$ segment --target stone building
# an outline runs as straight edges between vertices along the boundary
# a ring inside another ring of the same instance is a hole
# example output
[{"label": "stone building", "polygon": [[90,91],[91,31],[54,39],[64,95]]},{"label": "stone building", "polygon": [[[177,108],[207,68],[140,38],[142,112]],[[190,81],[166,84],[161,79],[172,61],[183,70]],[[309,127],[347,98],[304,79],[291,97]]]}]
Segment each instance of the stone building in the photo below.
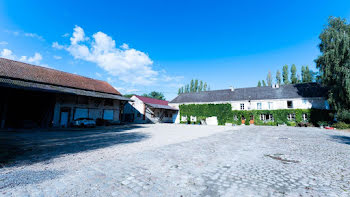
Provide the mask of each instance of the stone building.
[{"label": "stone building", "polygon": [[[291,109],[309,109],[313,108],[320,109],[330,109],[326,99],[327,93],[327,88],[317,83],[303,83],[301,84],[277,85],[261,87],[239,88],[235,89],[233,88],[221,90],[207,91],[195,93],[187,93],[181,94],[171,101],[170,101],[169,105],[177,109],[183,104],[212,104],[227,103],[231,104],[232,110],[268,110]],[[180,117],[178,116],[175,122],[180,123]],[[261,116],[260,118],[270,118]]]}]

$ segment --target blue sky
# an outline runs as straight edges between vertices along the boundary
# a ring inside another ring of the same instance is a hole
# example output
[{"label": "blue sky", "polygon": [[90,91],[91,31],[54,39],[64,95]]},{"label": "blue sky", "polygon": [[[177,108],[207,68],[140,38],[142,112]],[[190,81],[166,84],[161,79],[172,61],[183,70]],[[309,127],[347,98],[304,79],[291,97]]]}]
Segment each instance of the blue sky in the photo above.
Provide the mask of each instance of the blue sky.
[{"label": "blue sky", "polygon": [[0,55],[6,57],[110,82],[115,87],[123,93],[133,93],[140,94],[154,90],[163,92],[169,100],[176,96],[178,87],[187,83],[194,77],[207,82],[212,89],[225,89],[232,85],[236,87],[245,87],[256,86],[258,80],[265,79],[268,71],[274,73],[285,64],[296,64],[299,71],[302,64],[315,68],[314,59],[320,54],[317,46],[319,42],[318,37],[329,16],[339,16],[350,20],[350,1],[247,1],[140,1],[34,1],[2,0],[0,4]]}]

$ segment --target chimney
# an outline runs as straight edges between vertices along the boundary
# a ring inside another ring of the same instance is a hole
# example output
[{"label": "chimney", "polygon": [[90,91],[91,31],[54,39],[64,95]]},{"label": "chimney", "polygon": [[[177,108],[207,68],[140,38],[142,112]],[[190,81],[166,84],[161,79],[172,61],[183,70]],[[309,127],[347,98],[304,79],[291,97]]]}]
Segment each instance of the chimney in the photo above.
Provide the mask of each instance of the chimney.
[{"label": "chimney", "polygon": [[272,87],[273,88],[275,89],[279,88],[279,84],[273,84]]},{"label": "chimney", "polygon": [[230,86],[230,90],[233,92],[234,91],[234,87],[232,86]]}]

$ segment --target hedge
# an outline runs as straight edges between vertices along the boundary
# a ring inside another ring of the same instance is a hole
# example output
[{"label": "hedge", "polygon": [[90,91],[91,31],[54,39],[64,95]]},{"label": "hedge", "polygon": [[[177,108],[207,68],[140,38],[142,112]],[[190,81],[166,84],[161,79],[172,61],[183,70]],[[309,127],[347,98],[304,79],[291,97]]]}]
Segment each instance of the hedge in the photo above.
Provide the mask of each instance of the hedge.
[{"label": "hedge", "polygon": [[[190,122],[190,116],[194,116],[197,117],[197,124],[201,120],[212,116],[216,116],[218,120],[218,125],[223,125],[226,123],[231,123],[240,125],[242,117],[243,115],[248,123],[253,115],[255,125],[274,125],[281,124],[294,125],[303,122],[303,114],[307,114],[308,122],[318,126],[318,122],[328,122],[332,121],[332,111],[327,110],[315,109],[292,109],[270,110],[232,110],[231,104],[190,104],[188,105],[180,105],[180,121],[182,116],[187,116],[187,122]],[[272,114],[274,121],[272,122],[265,122],[260,119],[260,114]],[[290,114],[295,114],[295,121],[288,121],[287,116]],[[237,117],[236,121],[233,117]]]}]

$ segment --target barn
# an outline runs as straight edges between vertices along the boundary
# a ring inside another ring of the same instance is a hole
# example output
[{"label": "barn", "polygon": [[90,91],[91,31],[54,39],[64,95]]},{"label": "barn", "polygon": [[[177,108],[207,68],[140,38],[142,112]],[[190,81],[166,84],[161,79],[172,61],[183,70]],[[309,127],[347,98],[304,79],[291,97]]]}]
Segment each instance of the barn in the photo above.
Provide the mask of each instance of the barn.
[{"label": "barn", "polygon": [[78,118],[91,118],[95,120],[100,119],[115,123],[119,123],[124,104],[131,100],[123,97],[122,94],[106,82],[48,68],[37,66],[3,58],[0,58],[0,128],[29,128],[64,127],[68,127],[72,121]]}]

